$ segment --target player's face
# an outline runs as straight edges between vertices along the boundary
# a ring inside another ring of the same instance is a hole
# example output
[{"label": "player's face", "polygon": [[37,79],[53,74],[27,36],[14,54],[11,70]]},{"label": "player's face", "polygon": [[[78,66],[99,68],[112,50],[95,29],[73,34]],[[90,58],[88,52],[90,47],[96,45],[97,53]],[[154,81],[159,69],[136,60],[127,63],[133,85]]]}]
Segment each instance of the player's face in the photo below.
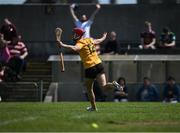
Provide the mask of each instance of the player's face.
[{"label": "player's face", "polygon": [[110,35],[110,40],[115,40],[116,38],[116,33],[115,32],[111,32]]},{"label": "player's face", "polygon": [[167,36],[169,32],[169,29],[165,28],[163,30],[163,34],[164,32]]},{"label": "player's face", "polygon": [[169,80],[168,83],[168,85],[173,86],[175,83],[175,81],[173,80]]},{"label": "player's face", "polygon": [[87,16],[86,15],[82,15],[81,20],[83,22],[87,21]]},{"label": "player's face", "polygon": [[118,84],[123,85],[125,84],[124,80],[120,80],[120,83]]},{"label": "player's face", "polygon": [[144,81],[144,85],[146,86],[150,85],[150,80],[146,79]]}]

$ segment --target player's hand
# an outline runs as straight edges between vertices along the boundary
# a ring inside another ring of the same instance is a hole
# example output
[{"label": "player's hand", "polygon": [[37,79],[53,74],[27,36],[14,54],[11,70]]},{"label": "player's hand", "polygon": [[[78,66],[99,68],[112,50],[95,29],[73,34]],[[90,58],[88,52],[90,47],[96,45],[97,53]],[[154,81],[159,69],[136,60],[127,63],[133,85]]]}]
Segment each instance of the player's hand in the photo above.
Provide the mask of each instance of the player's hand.
[{"label": "player's hand", "polygon": [[99,9],[101,8],[100,4],[96,4],[96,8]]},{"label": "player's hand", "polygon": [[125,96],[126,95],[125,92],[121,91],[119,93],[120,96]]},{"label": "player's hand", "polygon": [[61,46],[62,46],[62,42],[60,40],[58,41]]},{"label": "player's hand", "polygon": [[107,32],[103,33],[103,38],[106,38],[107,36]]},{"label": "player's hand", "polygon": [[10,25],[11,23],[8,18],[5,18],[4,21],[6,24]]},{"label": "player's hand", "polygon": [[70,8],[74,9],[76,5],[75,3],[74,3],[70,5]]},{"label": "player's hand", "polygon": [[61,45],[62,42],[58,39],[56,41]]},{"label": "player's hand", "polygon": [[125,96],[125,92],[121,91],[117,91],[119,92],[115,92],[115,95],[118,96]]}]

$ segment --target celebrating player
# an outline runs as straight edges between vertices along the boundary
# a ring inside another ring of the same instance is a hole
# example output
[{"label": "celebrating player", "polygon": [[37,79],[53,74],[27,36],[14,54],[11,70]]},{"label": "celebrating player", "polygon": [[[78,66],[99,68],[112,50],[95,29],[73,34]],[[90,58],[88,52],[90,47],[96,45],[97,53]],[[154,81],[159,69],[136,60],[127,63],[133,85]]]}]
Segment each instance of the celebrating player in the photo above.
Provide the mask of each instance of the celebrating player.
[{"label": "celebrating player", "polygon": [[104,41],[106,39],[107,33],[104,33],[102,37],[100,39],[84,38],[83,36],[85,32],[83,29],[79,28],[74,28],[73,30],[74,36],[73,34],[73,39],[75,43],[75,45],[74,46],[65,44],[61,42],[61,41],[57,39],[57,43],[58,42],[60,46],[70,49],[79,53],[80,56],[84,66],[85,70],[86,85],[88,93],[88,96],[91,103],[91,107],[87,107],[87,110],[90,111],[95,111],[97,110],[95,102],[95,96],[93,90],[93,84],[95,79],[96,79],[103,90],[114,89],[119,87],[119,84],[115,81],[114,81],[111,83],[107,83],[103,65],[101,59],[99,58],[95,48],[95,45],[97,45]]},{"label": "celebrating player", "polygon": [[96,9],[90,17],[88,20],[87,17],[85,14],[82,15],[80,21],[78,18],[75,14],[74,9],[76,5],[74,4],[73,3],[70,7],[70,12],[72,16],[76,27],[78,28],[82,28],[85,32],[83,35],[83,37],[90,37],[90,29],[96,14],[97,14],[101,7],[99,4],[96,4]]}]

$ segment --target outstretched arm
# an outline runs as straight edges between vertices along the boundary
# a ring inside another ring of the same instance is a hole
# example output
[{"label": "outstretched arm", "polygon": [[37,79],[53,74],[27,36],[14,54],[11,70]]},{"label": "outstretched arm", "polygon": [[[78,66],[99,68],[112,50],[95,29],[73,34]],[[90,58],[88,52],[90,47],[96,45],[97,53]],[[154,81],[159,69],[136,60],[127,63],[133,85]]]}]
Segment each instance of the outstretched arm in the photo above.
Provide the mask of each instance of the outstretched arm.
[{"label": "outstretched arm", "polygon": [[6,18],[5,17],[4,22],[9,25],[12,24],[11,21],[10,22],[8,18]]},{"label": "outstretched arm", "polygon": [[76,5],[72,4],[70,7],[70,12],[74,20],[74,21],[78,21],[78,19],[76,15],[75,16],[74,7]]},{"label": "outstretched arm", "polygon": [[96,14],[97,14],[101,7],[100,4],[96,4],[96,9],[91,16],[90,19],[92,22],[94,19]]},{"label": "outstretched arm", "polygon": [[105,40],[107,36],[107,32],[105,32],[101,38],[97,39],[94,40],[94,44],[96,45],[101,43]]},{"label": "outstretched arm", "polygon": [[60,41],[57,41],[60,46],[60,47],[64,47],[65,48],[70,49],[77,52],[80,50],[80,46],[79,48],[76,44],[75,46],[65,44]]}]

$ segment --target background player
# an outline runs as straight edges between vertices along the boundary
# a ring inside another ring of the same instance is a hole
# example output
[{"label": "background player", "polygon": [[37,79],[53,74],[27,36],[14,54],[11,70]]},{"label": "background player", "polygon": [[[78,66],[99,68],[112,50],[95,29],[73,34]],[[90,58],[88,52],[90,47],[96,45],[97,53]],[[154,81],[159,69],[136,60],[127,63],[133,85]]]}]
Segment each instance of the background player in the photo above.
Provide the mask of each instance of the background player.
[{"label": "background player", "polygon": [[58,40],[57,41],[60,45],[61,46],[75,51],[79,53],[80,56],[84,66],[85,70],[86,85],[89,99],[91,103],[91,107],[88,107],[87,110],[90,111],[95,111],[97,110],[95,102],[95,96],[93,90],[93,83],[96,78],[100,86],[103,90],[113,89],[115,88],[119,88],[119,84],[115,81],[114,81],[111,83],[107,83],[103,65],[101,59],[99,58],[95,48],[95,45],[97,45],[104,41],[106,39],[107,33],[104,33],[102,37],[99,39],[85,38],[84,39],[83,35],[85,32],[83,29],[79,28],[74,28],[73,30],[74,34],[73,37],[73,41],[76,42],[74,46],[65,44]]},{"label": "background player", "polygon": [[88,20],[87,17],[85,14],[82,15],[80,21],[78,18],[75,14],[74,9],[76,5],[74,4],[73,3],[70,7],[70,11],[74,21],[76,27],[78,28],[82,28],[85,32],[83,36],[86,37],[90,37],[90,29],[96,14],[97,14],[101,7],[98,3],[96,6],[96,9],[90,17]]}]

